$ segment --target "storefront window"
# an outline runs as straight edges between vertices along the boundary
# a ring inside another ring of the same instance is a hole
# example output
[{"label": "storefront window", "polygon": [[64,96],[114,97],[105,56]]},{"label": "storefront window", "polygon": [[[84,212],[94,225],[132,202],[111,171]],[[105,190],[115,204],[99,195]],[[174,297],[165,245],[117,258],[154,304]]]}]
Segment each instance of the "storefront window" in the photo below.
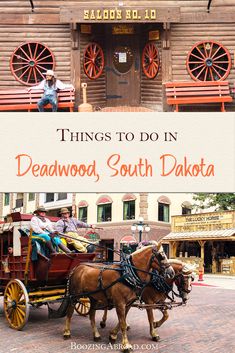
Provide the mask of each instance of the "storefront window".
[{"label": "storefront window", "polygon": [[67,198],[67,193],[58,193],[57,198],[58,202],[60,200],[66,200]]},{"label": "storefront window", "polygon": [[131,69],[133,62],[133,54],[131,48],[127,46],[119,46],[114,49],[113,58],[113,63],[116,70],[121,73],[126,73]]},{"label": "storefront window", "polygon": [[85,207],[79,207],[78,212],[78,219],[82,221],[83,222],[87,223],[87,209],[89,208]]},{"label": "storefront window", "polygon": [[35,199],[35,193],[29,193],[28,196],[28,201],[34,201]]},{"label": "storefront window", "polygon": [[5,193],[4,196],[4,206],[8,206],[10,202],[10,193]]},{"label": "storefront window", "polygon": [[186,201],[184,201],[181,206],[182,208],[182,215],[186,215],[191,214],[192,210],[192,206],[190,202]]},{"label": "storefront window", "polygon": [[124,201],[123,204],[123,220],[135,219],[135,200],[130,200],[132,201]]},{"label": "storefront window", "polygon": [[54,193],[46,193],[46,197],[45,202],[53,202],[55,198],[55,197]]},{"label": "storefront window", "polygon": [[186,215],[191,214],[191,209],[190,209],[186,207],[182,207],[182,215]]},{"label": "storefront window", "polygon": [[161,221],[165,222],[169,222],[169,215],[170,209],[169,204],[164,204],[159,202],[158,205],[158,220]]},{"label": "storefront window", "polygon": [[23,207],[23,193],[17,193],[15,207],[18,208]]},{"label": "storefront window", "polygon": [[111,203],[109,204],[102,204],[97,206],[97,222],[106,222],[111,221],[112,217],[112,205]]}]

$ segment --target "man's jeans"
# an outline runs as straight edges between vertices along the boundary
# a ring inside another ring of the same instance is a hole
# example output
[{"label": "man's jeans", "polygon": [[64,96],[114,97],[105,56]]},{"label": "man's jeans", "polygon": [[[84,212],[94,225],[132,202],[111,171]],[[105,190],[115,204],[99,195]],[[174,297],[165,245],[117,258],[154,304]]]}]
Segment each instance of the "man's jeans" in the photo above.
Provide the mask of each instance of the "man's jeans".
[{"label": "man's jeans", "polygon": [[39,101],[37,105],[38,105],[38,108],[39,112],[44,112],[44,106],[45,106],[50,103],[52,106],[52,111],[55,112],[57,111],[58,106],[58,102],[56,97],[52,96],[43,96]]}]

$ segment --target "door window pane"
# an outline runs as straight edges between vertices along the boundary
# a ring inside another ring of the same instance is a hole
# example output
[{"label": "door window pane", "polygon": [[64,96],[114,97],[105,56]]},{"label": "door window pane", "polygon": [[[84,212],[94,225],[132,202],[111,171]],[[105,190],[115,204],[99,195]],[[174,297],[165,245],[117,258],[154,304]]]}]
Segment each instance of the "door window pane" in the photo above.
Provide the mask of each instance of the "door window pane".
[{"label": "door window pane", "polygon": [[118,46],[114,49],[113,56],[113,63],[116,70],[121,73],[126,73],[131,69],[133,62],[133,54],[131,48],[128,46]]}]

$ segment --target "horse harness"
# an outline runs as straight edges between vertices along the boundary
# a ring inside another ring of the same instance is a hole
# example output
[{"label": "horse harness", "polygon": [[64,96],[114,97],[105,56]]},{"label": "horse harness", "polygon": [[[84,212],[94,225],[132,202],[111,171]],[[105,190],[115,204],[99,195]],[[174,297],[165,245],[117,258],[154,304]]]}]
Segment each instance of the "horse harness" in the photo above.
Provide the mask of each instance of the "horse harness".
[{"label": "horse harness", "polygon": [[[69,288],[70,280],[76,268],[73,269],[68,278],[66,295],[69,296],[71,301],[75,304],[81,297],[89,297],[94,300],[93,295],[103,291],[105,297],[107,301],[107,307],[112,308],[113,306],[107,294],[107,290],[113,286],[118,283],[122,283],[132,289],[137,294],[137,299],[141,299],[143,291],[146,286],[150,285],[153,278],[152,271],[151,272],[140,269],[134,266],[131,255],[124,255],[123,253],[122,260],[117,268],[104,266],[103,267],[97,266],[94,264],[87,264],[85,265],[94,268],[101,269],[98,278],[98,286],[95,290],[87,292],[82,293],[78,295],[74,295],[71,293],[69,293]],[[160,271],[164,273],[166,268],[170,266],[167,261],[165,254],[157,251],[154,249],[151,251],[153,252],[152,256],[150,260],[150,268],[155,258],[159,261]],[[104,287],[103,282],[103,271],[108,270],[116,271],[120,272],[120,277],[109,285]],[[137,271],[151,275],[150,276],[150,280],[146,282],[147,281],[142,281],[138,275]],[[160,276],[164,281],[164,277]]]}]

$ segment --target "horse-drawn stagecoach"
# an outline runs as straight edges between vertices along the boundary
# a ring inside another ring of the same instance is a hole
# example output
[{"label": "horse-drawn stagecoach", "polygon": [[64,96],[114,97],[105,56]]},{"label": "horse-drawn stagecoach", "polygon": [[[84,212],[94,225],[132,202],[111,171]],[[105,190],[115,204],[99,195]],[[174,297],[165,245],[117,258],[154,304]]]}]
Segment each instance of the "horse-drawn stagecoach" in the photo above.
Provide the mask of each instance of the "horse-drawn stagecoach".
[{"label": "horse-drawn stagecoach", "polygon": [[[28,320],[30,305],[36,307],[46,304],[49,309],[49,314],[55,318],[67,315],[64,331],[64,338],[70,338],[70,324],[74,309],[81,315],[89,314],[94,340],[101,339],[95,323],[95,316],[96,310],[106,310],[100,326],[104,328],[107,315],[107,310],[115,307],[118,318],[118,324],[110,333],[110,341],[116,341],[118,330],[122,330],[122,344],[124,352],[129,352],[132,348],[128,341],[127,332],[126,316],[131,307],[146,308],[148,315],[151,336],[154,341],[159,339],[156,329],[168,318],[167,310],[186,302],[188,295],[191,290],[192,270],[185,264],[175,260],[168,260],[160,244],[155,242],[136,251],[130,255],[120,254],[120,262],[112,263],[102,263],[94,261],[96,253],[60,253],[50,254],[49,259],[41,253],[40,248],[32,236],[32,232],[25,234],[24,227],[26,222],[21,219],[20,222],[5,223],[1,226],[0,243],[0,292],[4,297],[4,310],[6,318],[10,326],[15,329],[22,329]],[[163,317],[160,321],[154,322],[153,309],[158,309],[162,311]],[[51,310],[49,303],[62,302],[57,311]],[[182,302],[174,302],[174,295],[181,297]],[[180,294],[176,293],[173,286],[174,282]],[[164,301],[168,298],[168,302]]]},{"label": "horse-drawn stagecoach", "polygon": [[[29,223],[30,215],[21,215],[17,221],[8,223],[4,223],[0,225],[0,295],[4,295],[4,310],[5,316],[10,326],[15,329],[22,329],[26,324],[28,319],[30,306],[38,307],[44,304],[48,305],[51,303],[62,301],[65,293],[67,278],[71,270],[82,262],[92,261],[95,257],[97,253],[69,253],[71,254],[60,253],[50,254],[49,260],[40,249],[41,245],[39,240],[35,241],[32,236],[32,233],[27,234],[25,231]],[[76,308],[80,314],[86,314],[88,303],[83,299],[81,303],[78,303]]]}]

